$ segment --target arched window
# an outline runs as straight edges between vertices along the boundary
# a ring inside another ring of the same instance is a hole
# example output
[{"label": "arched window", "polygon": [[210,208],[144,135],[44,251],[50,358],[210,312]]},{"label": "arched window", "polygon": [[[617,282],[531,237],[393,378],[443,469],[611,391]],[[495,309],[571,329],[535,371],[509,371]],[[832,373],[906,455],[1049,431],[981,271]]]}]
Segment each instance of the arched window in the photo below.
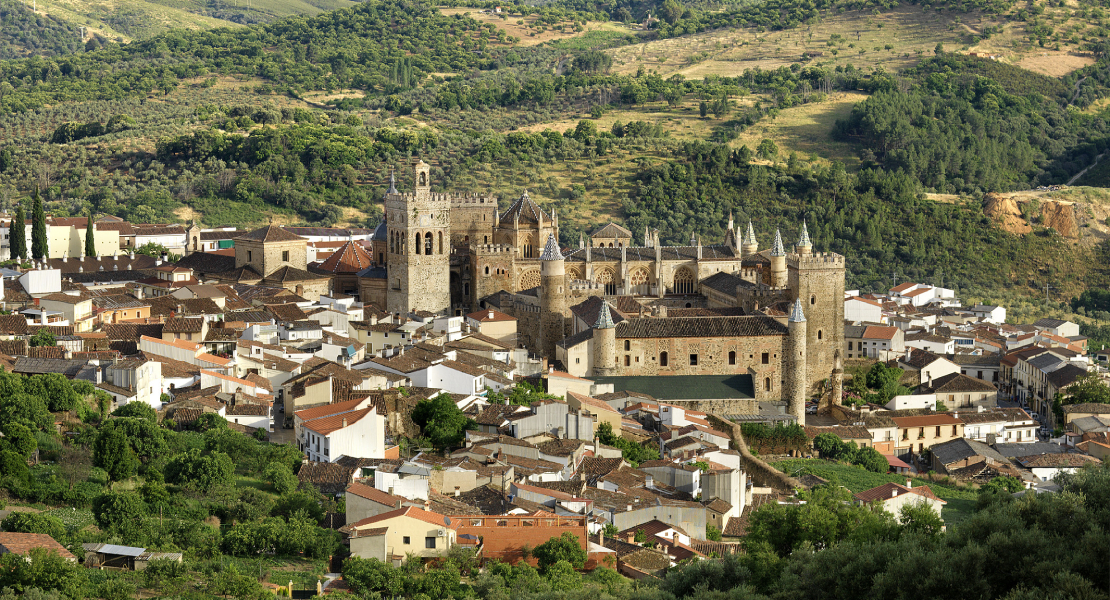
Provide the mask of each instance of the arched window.
[{"label": "arched window", "polygon": [[685,266],[676,271],[674,278],[674,293],[679,294],[690,294],[694,293],[694,279],[692,274]]},{"label": "arched window", "polygon": [[388,249],[390,253],[394,253],[394,243],[395,233],[390,231],[388,238]]},{"label": "arched window", "polygon": [[625,351],[630,351],[630,340],[625,340],[624,343],[624,347]]},{"label": "arched window", "polygon": [[823,338],[823,334],[822,330],[818,330],[817,334],[817,338],[818,340],[822,340]]},{"label": "arched window", "polygon": [[530,236],[524,236],[521,240],[522,253],[524,258],[533,258],[533,248],[531,238]]},{"label": "arched window", "polygon": [[616,283],[614,280],[613,272],[607,269],[600,269],[595,276],[595,283],[604,285],[605,293],[607,295],[616,295]]},{"label": "arched window", "polygon": [[196,251],[198,250],[198,239],[195,235],[193,238],[193,250]]},{"label": "arched window", "polygon": [[489,266],[486,266],[484,269],[484,274],[488,276],[490,274],[490,270]]},{"label": "arched window", "polygon": [[728,359],[729,365],[735,365],[736,363],[736,352],[734,351],[730,351],[728,355]]},{"label": "arched window", "polygon": [[659,358],[659,362],[660,366],[664,367],[668,366],[668,353],[665,351],[660,353]]},{"label": "arched window", "polygon": [[611,241],[608,246],[609,247],[611,248],[615,246],[613,244]]},{"label": "arched window", "polygon": [[770,377],[766,377],[765,380],[765,391],[768,392],[772,391],[771,385],[771,381]]},{"label": "arched window", "polygon": [[489,236],[484,236],[484,240],[483,242],[484,244],[488,244],[489,242]]},{"label": "arched window", "polygon": [[422,186],[426,186],[427,184],[427,174],[423,172],[421,172],[419,176],[419,185]]},{"label": "arched window", "polygon": [[434,237],[431,232],[427,232],[424,237],[425,238],[424,242],[425,248],[424,253],[427,255],[432,255],[434,250]]},{"label": "arched window", "polygon": [[637,268],[630,274],[629,279],[630,288],[629,292],[634,295],[646,295],[650,293],[650,288],[647,269],[642,268]]},{"label": "arched window", "polygon": [[815,305],[816,301],[816,297],[815,295],[811,295],[810,301],[811,305]]},{"label": "arched window", "polygon": [[444,254],[443,233],[441,230],[438,234],[438,254]]}]

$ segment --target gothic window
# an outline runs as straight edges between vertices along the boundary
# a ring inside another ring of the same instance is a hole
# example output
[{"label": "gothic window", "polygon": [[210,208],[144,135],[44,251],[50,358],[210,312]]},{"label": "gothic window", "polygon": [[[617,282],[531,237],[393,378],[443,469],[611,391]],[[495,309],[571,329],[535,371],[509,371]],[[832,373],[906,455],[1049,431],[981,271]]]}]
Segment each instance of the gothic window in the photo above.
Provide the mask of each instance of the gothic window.
[{"label": "gothic window", "polygon": [[690,294],[694,293],[694,279],[692,274],[685,266],[676,271],[674,278],[674,293],[679,294]]},{"label": "gothic window", "polygon": [[540,286],[540,274],[538,270],[529,270],[521,275],[520,284],[520,290],[525,290],[534,288]]},{"label": "gothic window", "polygon": [[434,247],[434,238],[432,232],[427,232],[424,237],[425,239],[425,246],[424,253],[427,255],[432,255]]},{"label": "gothic window", "polygon": [[582,280],[583,278],[581,272],[576,268],[569,268],[566,272],[568,279],[573,280]]},{"label": "gothic window", "polygon": [[616,295],[616,284],[614,280],[613,272],[607,269],[600,269],[595,277],[595,283],[604,285],[606,295]]},{"label": "gothic window", "polygon": [[521,240],[522,256],[525,258],[533,258],[533,248],[531,238],[530,236],[524,236]]},{"label": "gothic window", "polygon": [[770,392],[772,391],[771,380],[769,377],[766,377],[764,382],[765,386],[765,390],[766,392]]},{"label": "gothic window", "polygon": [[668,353],[665,351],[660,353],[659,360],[660,366],[664,367],[668,366]]},{"label": "gothic window", "polygon": [[629,281],[630,285],[630,293],[634,295],[646,295],[650,293],[649,287],[648,271],[643,268],[636,268],[630,275]]}]

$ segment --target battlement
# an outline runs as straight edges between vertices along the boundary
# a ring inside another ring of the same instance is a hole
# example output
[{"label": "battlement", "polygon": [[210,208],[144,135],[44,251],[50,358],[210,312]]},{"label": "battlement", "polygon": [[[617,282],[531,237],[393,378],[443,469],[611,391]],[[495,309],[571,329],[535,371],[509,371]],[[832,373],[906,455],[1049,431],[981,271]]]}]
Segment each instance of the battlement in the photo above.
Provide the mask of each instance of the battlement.
[{"label": "battlement", "polygon": [[568,284],[568,288],[570,291],[593,290],[599,290],[604,289],[604,284],[583,280],[571,280]]},{"label": "battlement", "polygon": [[480,244],[475,246],[476,250],[479,254],[506,254],[515,253],[516,249],[515,247],[509,244]]},{"label": "battlement", "polygon": [[416,194],[415,192],[403,192],[396,194],[387,194],[385,199],[388,201],[424,201],[453,203],[453,199],[458,195],[451,193],[442,193],[432,192],[425,196]]},{"label": "battlement", "polygon": [[787,260],[788,266],[799,268],[814,268],[818,269],[839,268],[845,268],[845,258],[838,254],[824,252],[826,253],[815,253],[810,256],[804,256],[794,253],[788,255]]},{"label": "battlement", "polygon": [[460,208],[474,207],[482,205],[496,207],[498,202],[496,198],[491,196],[481,194],[474,192],[469,193],[462,193],[452,194],[450,200],[453,208],[457,207]]}]

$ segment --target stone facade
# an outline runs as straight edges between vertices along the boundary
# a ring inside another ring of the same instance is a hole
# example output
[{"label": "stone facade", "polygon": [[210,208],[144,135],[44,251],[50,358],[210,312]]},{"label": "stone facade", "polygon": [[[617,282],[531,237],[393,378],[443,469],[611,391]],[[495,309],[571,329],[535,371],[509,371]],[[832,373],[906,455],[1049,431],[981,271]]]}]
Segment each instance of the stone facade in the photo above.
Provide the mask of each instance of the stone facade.
[{"label": "stone facade", "polygon": [[385,200],[385,216],[388,228],[388,246],[386,311],[405,315],[418,311],[426,311],[437,314],[445,313],[451,305],[450,291],[451,219],[450,196],[431,192],[430,167],[420,160],[414,168],[415,187],[412,193],[399,193],[391,186]]}]

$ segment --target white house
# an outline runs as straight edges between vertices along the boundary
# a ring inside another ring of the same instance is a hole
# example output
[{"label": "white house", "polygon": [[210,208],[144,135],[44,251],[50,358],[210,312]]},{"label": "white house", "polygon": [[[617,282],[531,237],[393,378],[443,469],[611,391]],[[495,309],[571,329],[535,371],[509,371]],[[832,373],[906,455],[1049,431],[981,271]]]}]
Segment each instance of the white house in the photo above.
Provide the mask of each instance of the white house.
[{"label": "white house", "polygon": [[853,322],[861,322],[884,323],[884,319],[882,311],[882,305],[877,301],[856,296],[852,296],[845,300],[844,313],[845,320]]},{"label": "white house", "polygon": [[969,309],[974,316],[988,322],[1000,325],[1006,323],[1006,308],[1001,306],[977,304],[973,306]]},{"label": "white house", "polygon": [[303,423],[305,442],[304,450],[309,460],[321,462],[334,462],[344,456],[356,458],[385,458],[385,417],[378,414],[374,405],[370,407],[313,419]]},{"label": "white house", "polygon": [[900,514],[902,506],[917,504],[922,504],[935,511],[940,518],[942,506],[947,503],[935,495],[928,486],[912,487],[912,482],[908,479],[905,486],[894,483],[890,483],[858,493],[853,496],[858,504],[867,504],[878,502],[884,510],[894,515],[897,520],[901,520]]},{"label": "white house", "polygon": [[58,269],[39,269],[26,272],[18,278],[18,280],[26,292],[33,297],[39,297],[55,293],[61,292],[61,271]]},{"label": "white house", "polygon": [[921,409],[936,410],[936,394],[913,394],[895,396],[884,406],[889,410]]},{"label": "white house", "polygon": [[204,389],[215,386],[219,386],[221,392],[228,393],[234,393],[237,391],[241,391],[252,396],[268,398],[271,394],[270,390],[244,379],[237,378],[214,371],[205,369],[201,369],[201,388]]},{"label": "white house", "polygon": [[955,341],[949,338],[924,331],[920,331],[906,334],[904,342],[905,347],[920,349],[936,354],[951,354],[955,352]]},{"label": "white house", "polygon": [[161,363],[153,360],[135,359],[121,361],[108,365],[104,371],[106,383],[118,389],[104,389],[118,402],[123,399],[117,390],[128,390],[133,395],[125,401],[137,401],[145,403],[157,410],[162,408],[161,395],[165,391],[161,371]]},{"label": "white house", "polygon": [[147,336],[141,336],[139,342],[139,349],[144,352],[191,364],[206,369],[223,373],[234,373],[235,365],[233,360],[206,353],[204,345],[182,340],[164,340]]}]

